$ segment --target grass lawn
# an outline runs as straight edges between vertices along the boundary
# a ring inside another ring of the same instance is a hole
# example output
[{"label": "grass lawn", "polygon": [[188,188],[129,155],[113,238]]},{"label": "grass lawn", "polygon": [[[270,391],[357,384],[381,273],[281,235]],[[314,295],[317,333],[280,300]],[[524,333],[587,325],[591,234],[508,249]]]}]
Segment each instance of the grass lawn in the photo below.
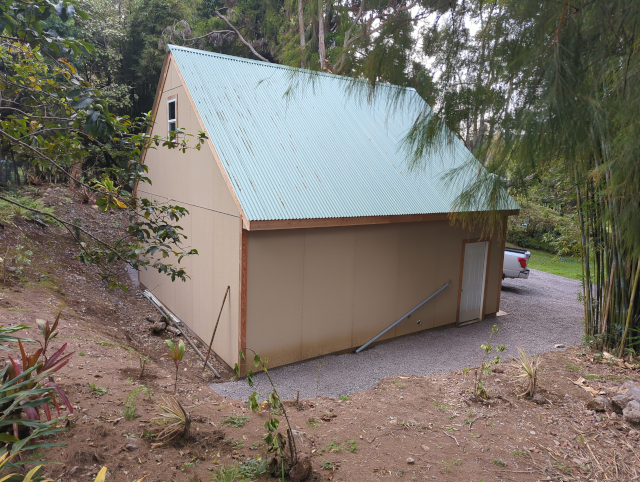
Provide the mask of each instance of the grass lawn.
[{"label": "grass lawn", "polygon": [[[531,254],[528,267],[560,276],[577,280],[581,280],[582,274],[581,260],[574,258],[562,258],[555,260],[555,255],[543,251],[526,248]],[[507,243],[507,246],[514,247],[514,245]]]}]

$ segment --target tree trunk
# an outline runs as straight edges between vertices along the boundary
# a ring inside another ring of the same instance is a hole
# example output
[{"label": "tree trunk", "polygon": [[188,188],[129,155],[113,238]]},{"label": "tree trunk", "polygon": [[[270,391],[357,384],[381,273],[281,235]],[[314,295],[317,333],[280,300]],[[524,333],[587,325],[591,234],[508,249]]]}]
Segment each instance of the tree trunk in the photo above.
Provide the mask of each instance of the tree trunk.
[{"label": "tree trunk", "polygon": [[299,29],[300,39],[301,61],[301,68],[305,68],[305,45],[306,47],[305,34],[304,22],[303,13],[303,0],[298,0],[298,13]]},{"label": "tree trunk", "polygon": [[325,44],[324,19],[323,8],[323,0],[318,0],[319,12],[319,17],[318,21],[319,25],[319,31],[318,35],[319,45],[320,70],[324,72],[325,66],[326,49]]},{"label": "tree trunk", "polygon": [[15,177],[15,181],[16,185],[20,185],[20,179],[18,167],[17,162],[15,159],[12,159],[13,168]]}]

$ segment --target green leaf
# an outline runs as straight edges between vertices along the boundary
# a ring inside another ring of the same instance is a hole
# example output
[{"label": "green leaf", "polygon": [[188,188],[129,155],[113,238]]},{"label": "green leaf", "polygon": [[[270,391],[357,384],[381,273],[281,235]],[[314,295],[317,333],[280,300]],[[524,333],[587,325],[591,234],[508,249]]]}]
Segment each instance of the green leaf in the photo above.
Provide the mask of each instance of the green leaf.
[{"label": "green leaf", "polygon": [[7,433],[0,433],[0,441],[8,443],[18,442],[16,441],[20,440],[16,437]]},{"label": "green leaf", "polygon": [[71,103],[70,105],[72,108],[80,110],[80,109],[84,109],[93,103],[93,98],[89,97],[84,97],[79,100]]}]

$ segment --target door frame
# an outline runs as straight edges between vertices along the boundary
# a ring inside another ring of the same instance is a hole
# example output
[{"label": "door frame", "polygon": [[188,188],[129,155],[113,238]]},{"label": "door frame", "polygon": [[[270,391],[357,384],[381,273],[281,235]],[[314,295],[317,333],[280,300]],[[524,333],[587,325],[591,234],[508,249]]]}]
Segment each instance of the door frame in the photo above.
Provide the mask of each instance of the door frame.
[{"label": "door frame", "polygon": [[462,246],[460,270],[456,316],[455,326],[460,327],[459,317],[460,313],[462,286],[463,280],[464,260],[467,243],[487,242],[487,251],[485,263],[485,276],[483,293],[483,297],[479,321],[484,320],[485,314],[486,298],[488,286],[490,266],[491,242],[491,238],[475,238],[471,239],[463,240]]}]

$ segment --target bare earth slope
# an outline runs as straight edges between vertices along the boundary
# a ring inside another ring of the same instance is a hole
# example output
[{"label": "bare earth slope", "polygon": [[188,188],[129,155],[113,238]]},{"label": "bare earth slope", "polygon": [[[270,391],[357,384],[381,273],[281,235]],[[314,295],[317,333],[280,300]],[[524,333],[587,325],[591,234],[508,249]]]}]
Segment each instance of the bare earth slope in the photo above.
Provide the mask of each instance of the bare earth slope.
[{"label": "bare earth slope", "polygon": [[[595,414],[585,408],[591,394],[572,382],[585,375],[587,385],[605,391],[620,385],[625,379],[640,380],[637,371],[594,361],[593,353],[578,347],[549,351],[554,343],[577,344],[581,311],[575,300],[576,283],[535,272],[530,282],[506,282],[502,307],[509,315],[462,329],[427,333],[396,341],[401,345],[396,367],[370,360],[376,371],[347,387],[341,382],[363,366],[335,368],[328,357],[318,377],[315,371],[305,373],[312,380],[301,387],[301,403],[287,402],[293,428],[303,433],[301,447],[312,456],[315,480],[366,481],[384,479],[455,481],[636,480],[640,457],[638,432],[611,412]],[[34,327],[36,318],[51,319],[62,310],[61,334],[54,344],[54,350],[64,343],[75,353],[71,363],[56,376],[75,407],[72,416],[63,410],[60,423],[69,428],[55,439],[67,443],[66,447],[49,449],[43,458],[59,463],[47,466],[48,478],[65,482],[89,482],[102,465],[109,466],[108,482],[128,482],[147,475],[146,482],[213,481],[209,470],[240,463],[247,467],[266,455],[262,441],[267,413],[249,413],[243,400],[223,397],[210,388],[214,377],[201,370],[200,363],[189,347],[180,371],[177,396],[194,418],[191,439],[153,450],[145,432],[154,425],[155,404],[162,395],[173,393],[173,363],[162,355],[166,350],[164,339],[175,335],[151,335],[146,317],[158,315],[139,295],[131,282],[128,293],[107,290],[96,271],[77,262],[69,235],[58,228],[43,229],[20,219],[0,230],[0,251],[22,244],[34,252],[22,275],[11,273],[6,283],[0,283],[0,319],[3,324],[25,323]],[[523,389],[508,361],[501,363],[485,382],[491,398],[482,404],[471,400],[473,371],[463,375],[461,368],[478,363],[490,326],[496,321],[501,327],[496,343],[507,342],[511,354],[516,346],[527,344],[531,351],[544,351],[539,387],[541,405],[518,395]],[[100,214],[93,208],[78,204],[67,190],[42,188],[49,203],[81,219],[86,228],[105,231],[117,229],[118,215]],[[430,360],[440,368],[430,371],[426,350],[423,357],[410,355],[409,346],[434,338],[440,341],[431,346],[443,355]],[[123,418],[126,397],[141,385],[150,388],[137,394],[135,419]],[[293,375],[279,380],[287,397],[294,395]],[[140,379],[139,362],[141,354],[153,359]],[[317,383],[332,369],[336,376],[324,386]],[[230,414],[236,416],[237,428],[223,423]],[[445,359],[456,358],[457,366],[439,365]],[[215,382],[228,382],[230,374],[218,363],[224,379]],[[362,355],[388,350],[385,343]],[[101,395],[90,389],[90,383],[107,391]],[[349,401],[332,398],[349,392]],[[16,349],[1,356],[19,356]],[[535,299],[545,299],[544,311]],[[33,328],[27,334],[36,338]]]}]

